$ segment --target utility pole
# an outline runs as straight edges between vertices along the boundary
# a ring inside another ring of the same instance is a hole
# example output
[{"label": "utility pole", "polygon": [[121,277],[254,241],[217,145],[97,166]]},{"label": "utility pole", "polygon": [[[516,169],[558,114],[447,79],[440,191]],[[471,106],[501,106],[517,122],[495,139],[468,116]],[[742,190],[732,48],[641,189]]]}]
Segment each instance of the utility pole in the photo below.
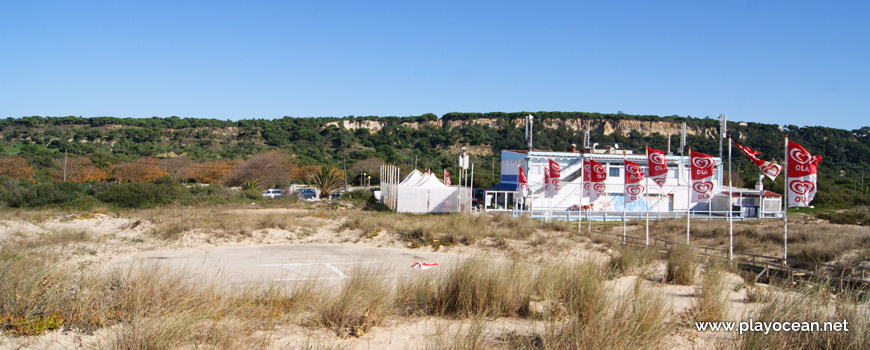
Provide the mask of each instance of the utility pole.
[{"label": "utility pole", "polygon": [[63,182],[66,182],[67,176],[67,149],[65,149],[64,152],[64,161],[63,178]]},{"label": "utility pole", "polygon": [[494,164],[495,156],[493,153],[492,160],[491,175],[492,183],[495,184],[494,173]]}]

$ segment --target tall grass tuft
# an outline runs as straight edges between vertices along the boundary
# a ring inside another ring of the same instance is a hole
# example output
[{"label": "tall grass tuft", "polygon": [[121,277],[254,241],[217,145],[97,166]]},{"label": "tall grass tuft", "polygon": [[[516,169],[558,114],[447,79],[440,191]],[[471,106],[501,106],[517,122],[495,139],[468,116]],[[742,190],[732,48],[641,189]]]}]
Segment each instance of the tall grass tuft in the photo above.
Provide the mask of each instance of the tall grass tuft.
[{"label": "tall grass tuft", "polygon": [[[574,349],[655,349],[664,348],[664,339],[671,330],[668,320],[669,310],[668,304],[662,296],[637,287],[633,291],[617,297],[614,306],[609,306],[592,318],[580,314],[570,318],[564,323],[549,323],[542,338],[543,348]],[[644,283],[639,279],[636,283]]]},{"label": "tall grass tuft", "polygon": [[404,314],[425,314],[462,317],[484,316],[489,317],[512,316],[523,316],[528,315],[534,277],[531,269],[518,262],[507,264],[497,264],[479,259],[472,258],[458,263],[446,271],[436,275],[413,277],[399,282],[395,302]]},{"label": "tall grass tuft", "polygon": [[544,317],[548,319],[561,319],[567,317],[575,317],[588,322],[600,317],[607,307],[608,294],[604,286],[606,274],[603,268],[597,264],[589,262],[585,263],[564,264],[544,267],[538,277],[536,285],[537,294],[541,296],[546,302]]},{"label": "tall grass tuft", "polygon": [[531,291],[532,271],[520,262],[514,262],[507,266],[472,258],[452,267],[438,284],[435,309],[442,315],[469,316],[520,316],[528,314],[528,309]]},{"label": "tall grass tuft", "polygon": [[720,262],[716,261],[711,261],[706,268],[697,297],[690,312],[692,317],[695,321],[722,321],[727,317],[728,305],[728,294],[726,276],[726,272]]},{"label": "tall grass tuft", "polygon": [[750,350],[761,349],[866,349],[870,348],[870,311],[865,304],[856,304],[841,300],[833,302],[819,293],[807,293],[800,295],[778,294],[753,317],[754,321],[781,322],[818,322],[822,328],[825,322],[842,322],[846,319],[848,331],[819,331],[767,332],[746,332],[731,339],[728,345],[733,348]]},{"label": "tall grass tuft", "polygon": [[450,326],[440,326],[436,328],[436,333],[427,344],[426,348],[436,350],[446,349],[465,350],[487,349],[485,341],[485,320],[476,318],[465,324],[458,325],[456,330],[450,330]]},{"label": "tall grass tuft", "polygon": [[689,245],[680,245],[674,244],[667,254],[667,259],[666,282],[682,285],[690,285],[694,284],[697,255]]},{"label": "tall grass tuft", "polygon": [[319,315],[318,321],[322,325],[331,329],[339,336],[351,336],[358,337],[368,332],[371,328],[380,324],[390,311],[392,291],[392,285],[384,279],[377,276],[372,270],[360,269],[354,271],[345,283],[337,296],[327,301]]},{"label": "tall grass tuft", "polygon": [[653,260],[657,257],[658,253],[655,249],[642,247],[635,247],[623,244],[615,246],[609,262],[610,275],[618,275],[635,272],[644,268]]}]

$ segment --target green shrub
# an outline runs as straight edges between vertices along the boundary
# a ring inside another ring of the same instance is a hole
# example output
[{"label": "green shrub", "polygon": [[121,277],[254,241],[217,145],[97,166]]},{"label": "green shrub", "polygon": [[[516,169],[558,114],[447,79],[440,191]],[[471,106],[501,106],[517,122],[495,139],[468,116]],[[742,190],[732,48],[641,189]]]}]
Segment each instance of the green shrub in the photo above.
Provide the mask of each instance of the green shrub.
[{"label": "green shrub", "polygon": [[870,207],[863,207],[859,208],[856,208],[843,211],[828,212],[820,213],[817,217],[827,220],[832,223],[839,224],[870,226]]},{"label": "green shrub", "polygon": [[7,205],[11,207],[37,207],[51,205],[56,205],[72,201],[80,197],[87,195],[88,189],[88,184],[76,183],[46,183],[34,184],[28,181],[20,181],[12,188],[8,197]]},{"label": "green shrub", "polygon": [[79,197],[71,201],[61,204],[61,208],[65,209],[83,211],[89,211],[98,206],[102,204],[98,199],[89,195]]},{"label": "green shrub", "polygon": [[342,194],[341,199],[346,200],[358,200],[367,201],[374,196],[371,191],[364,189],[359,189],[357,190],[347,191]]},{"label": "green shrub", "polygon": [[132,183],[110,184],[103,183],[101,184],[95,184],[93,190],[94,196],[104,202],[125,208],[144,208],[171,203],[178,198],[185,192],[184,188],[172,183]]}]

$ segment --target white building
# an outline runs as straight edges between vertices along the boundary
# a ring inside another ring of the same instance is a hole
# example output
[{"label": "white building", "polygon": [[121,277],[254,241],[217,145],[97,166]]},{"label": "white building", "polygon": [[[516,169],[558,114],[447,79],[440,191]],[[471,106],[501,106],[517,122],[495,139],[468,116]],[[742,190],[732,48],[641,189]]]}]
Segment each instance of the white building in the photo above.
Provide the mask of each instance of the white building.
[{"label": "white building", "polygon": [[[517,210],[532,211],[564,212],[575,211],[575,216],[580,215],[577,208],[591,209],[593,215],[601,215],[621,218],[624,205],[624,160],[640,164],[646,174],[647,160],[645,154],[633,154],[632,151],[608,148],[603,150],[588,150],[584,153],[574,152],[552,152],[504,150],[501,154],[501,183],[487,195]],[[651,180],[646,182],[647,193],[641,200],[630,203],[625,208],[627,216],[640,217],[648,210],[651,217],[683,216],[687,210],[690,185],[687,156],[683,157],[679,156],[666,156],[669,171],[665,185],[661,188]],[[596,160],[607,168],[606,194],[591,204],[588,198],[581,198],[582,163],[584,159]],[[544,194],[544,170],[550,159],[560,164],[562,188],[554,198],[547,198]],[[516,195],[519,167],[523,168],[526,174],[531,194],[525,200]],[[714,186],[713,193],[720,193],[723,184],[721,159],[714,156]],[[708,202],[691,203],[692,215],[716,215]]]}]

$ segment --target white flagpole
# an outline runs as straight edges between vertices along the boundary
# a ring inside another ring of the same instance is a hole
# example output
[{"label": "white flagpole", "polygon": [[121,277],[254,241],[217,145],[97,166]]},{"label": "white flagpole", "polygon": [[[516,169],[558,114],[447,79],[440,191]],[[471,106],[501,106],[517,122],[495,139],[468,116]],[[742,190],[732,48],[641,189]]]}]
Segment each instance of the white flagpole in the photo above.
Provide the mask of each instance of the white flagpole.
[{"label": "white flagpole", "polygon": [[473,177],[474,169],[474,165],[472,162],[471,167],[470,186],[469,190],[468,203],[469,212],[470,212],[470,208],[472,203],[473,203],[472,199],[473,195]]},{"label": "white flagpole", "polygon": [[645,179],[645,185],[644,202],[646,225],[645,231],[646,235],[646,245],[649,246],[649,212],[648,193],[649,185],[648,183],[651,166],[649,161],[648,150],[648,144],[645,147],[646,152],[647,166],[647,173]]},{"label": "white flagpole", "polygon": [[785,265],[788,265],[787,259],[788,245],[787,243],[788,239],[788,220],[787,216],[788,210],[789,192],[788,161],[789,161],[788,146],[788,136],[786,133],[785,139],[785,143],[784,147],[785,151],[785,168],[784,199],[784,249],[783,256]]},{"label": "white flagpole", "polygon": [[463,167],[463,157],[460,153],[459,160],[459,176],[458,185],[457,206],[458,206],[457,210],[460,212],[463,204],[462,198],[463,192],[463,178],[462,174],[464,170]]},{"label": "white flagpole", "polygon": [[623,225],[623,244],[627,243],[626,210],[628,197],[625,188],[627,181],[628,174],[626,170],[627,161],[625,153],[623,153],[624,157],[623,158],[624,162],[623,163],[623,177],[624,181],[623,190],[623,213],[622,217]]},{"label": "white flagpole", "polygon": [[[729,161],[728,165],[729,175],[728,174],[729,182],[729,204],[728,208],[729,216],[729,260],[733,260],[733,207],[731,203],[733,196],[732,169],[731,165],[732,161],[732,152],[731,139],[729,135],[728,140],[729,145],[728,150]],[[762,195],[762,201],[763,199],[763,193]],[[742,203],[741,208],[742,210]]]},{"label": "white flagpole", "polygon": [[584,179],[585,171],[583,158],[581,154],[580,160],[581,166],[580,176],[581,180],[580,185],[580,191],[578,206],[578,233],[582,232],[582,205],[583,193]]},{"label": "white flagpole", "polygon": [[687,190],[687,232],[686,230],[687,238],[687,244],[690,244],[690,218],[691,214],[690,212],[692,191],[691,168],[691,146],[688,147],[689,161],[686,165],[687,165],[689,175],[687,179],[688,186]]},{"label": "white flagpole", "polygon": [[592,230],[592,222],[591,217],[592,203],[591,194],[594,189],[593,186],[593,182],[591,181],[592,177],[592,168],[591,159],[590,161],[590,189],[588,192],[590,200],[589,202],[589,206],[587,211],[588,227],[589,233],[591,236]]}]

